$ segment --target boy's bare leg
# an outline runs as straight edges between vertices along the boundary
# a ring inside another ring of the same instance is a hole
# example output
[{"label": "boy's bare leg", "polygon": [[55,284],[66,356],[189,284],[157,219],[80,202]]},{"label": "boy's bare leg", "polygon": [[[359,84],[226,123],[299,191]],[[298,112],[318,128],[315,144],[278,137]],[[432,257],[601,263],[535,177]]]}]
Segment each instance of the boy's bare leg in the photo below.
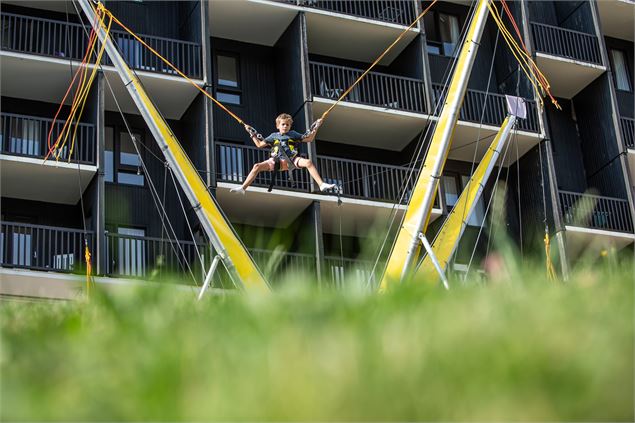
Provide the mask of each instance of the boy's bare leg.
[{"label": "boy's bare leg", "polygon": [[299,168],[306,168],[309,172],[311,176],[319,186],[321,191],[323,191],[334,188],[336,184],[328,184],[324,182],[314,164],[309,159],[299,158],[296,165]]},{"label": "boy's bare leg", "polygon": [[259,173],[263,171],[270,171],[270,165],[268,161],[257,163],[255,164],[240,188],[235,188],[229,191],[235,192],[239,192],[243,193],[253,182]]}]

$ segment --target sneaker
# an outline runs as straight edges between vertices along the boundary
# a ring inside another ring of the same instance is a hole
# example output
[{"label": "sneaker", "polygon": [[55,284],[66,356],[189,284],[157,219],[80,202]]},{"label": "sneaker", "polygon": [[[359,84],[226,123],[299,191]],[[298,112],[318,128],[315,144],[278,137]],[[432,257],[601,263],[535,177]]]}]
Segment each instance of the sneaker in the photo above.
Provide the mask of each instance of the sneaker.
[{"label": "sneaker", "polygon": [[232,193],[235,193],[243,195],[245,194],[245,190],[244,190],[241,185],[240,187],[238,187],[230,189],[231,194]]},{"label": "sneaker", "polygon": [[323,191],[330,190],[336,187],[336,185],[334,184],[322,183],[320,186],[320,191]]}]

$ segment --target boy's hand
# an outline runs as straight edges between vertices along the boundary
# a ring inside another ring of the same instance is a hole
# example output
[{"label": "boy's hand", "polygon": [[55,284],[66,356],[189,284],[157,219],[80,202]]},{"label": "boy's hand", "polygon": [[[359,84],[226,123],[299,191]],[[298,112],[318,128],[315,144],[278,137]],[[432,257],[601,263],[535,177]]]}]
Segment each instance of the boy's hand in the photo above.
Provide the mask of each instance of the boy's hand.
[{"label": "boy's hand", "polygon": [[317,131],[318,128],[322,125],[323,121],[323,119],[321,118],[317,120],[312,124],[310,131],[313,132]]},{"label": "boy's hand", "polygon": [[245,129],[248,133],[251,138],[255,137],[259,140],[263,140],[263,136],[255,130],[256,129],[246,124],[244,124],[244,127]]}]

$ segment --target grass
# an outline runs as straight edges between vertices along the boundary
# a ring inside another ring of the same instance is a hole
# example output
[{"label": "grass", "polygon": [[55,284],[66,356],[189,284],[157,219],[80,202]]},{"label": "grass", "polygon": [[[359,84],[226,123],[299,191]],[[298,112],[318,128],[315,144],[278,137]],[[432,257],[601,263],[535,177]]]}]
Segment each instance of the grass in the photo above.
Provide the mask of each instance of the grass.
[{"label": "grass", "polygon": [[165,420],[326,420],[633,421],[633,269],[581,268],[567,284],[547,282],[542,272],[517,271],[499,283],[460,285],[448,292],[425,286],[405,286],[383,295],[370,294],[352,289],[345,292],[317,291],[292,278],[270,296],[231,295],[194,302],[194,296],[165,288],[94,294],[89,302],[49,303],[3,303],[0,312],[2,325],[0,417],[4,420],[80,420],[84,421]]}]

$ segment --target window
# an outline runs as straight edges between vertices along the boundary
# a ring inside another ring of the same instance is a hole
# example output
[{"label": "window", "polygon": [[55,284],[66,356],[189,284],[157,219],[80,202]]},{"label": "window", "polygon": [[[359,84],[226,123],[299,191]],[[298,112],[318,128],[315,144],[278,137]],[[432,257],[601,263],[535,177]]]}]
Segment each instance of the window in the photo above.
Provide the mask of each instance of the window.
[{"label": "window", "polygon": [[452,56],[459,40],[460,33],[459,26],[459,21],[457,16],[443,13],[438,13],[438,25],[440,38],[443,48],[443,54],[447,56]]},{"label": "window", "polygon": [[443,178],[443,185],[444,189],[446,206],[450,208],[454,206],[458,200],[459,192],[457,181],[455,176],[451,176],[443,175],[442,180]]},{"label": "window", "polygon": [[242,148],[238,146],[220,145],[219,154],[221,179],[227,181],[242,183],[244,178],[243,163]]},{"label": "window", "polygon": [[[482,193],[481,196],[474,207],[468,221],[468,225],[476,226],[480,226],[484,219],[485,211],[484,203]],[[461,179],[464,190],[466,188],[469,182],[470,177],[461,174]]]},{"label": "window", "polygon": [[[141,171],[141,160],[138,155],[131,137],[127,131],[120,131],[118,140],[115,139],[115,129],[111,127],[105,127],[105,137],[104,172],[106,182],[113,182],[130,185],[144,186],[145,182],[145,178]],[[133,133],[134,138],[138,143],[142,142],[142,137],[137,133]]]},{"label": "window", "polygon": [[224,54],[218,54],[216,57],[217,81],[217,89],[216,96],[219,101],[225,103],[239,105],[241,104],[241,92],[239,74],[239,66],[238,57]]},{"label": "window", "polygon": [[145,239],[137,239],[145,236],[145,230],[136,228],[119,227],[117,232],[120,236],[118,239],[118,271],[120,275],[137,276],[141,276],[145,275],[146,259]]},{"label": "window", "polygon": [[111,127],[105,127],[105,142],[104,163],[104,167],[105,181],[110,182],[114,182],[114,129]]},{"label": "window", "polygon": [[12,254],[12,259],[11,264],[19,266],[31,266],[31,258],[33,253],[31,239],[32,241],[32,235],[29,233],[13,233]]},{"label": "window", "polygon": [[626,56],[624,52],[620,50],[612,49],[611,52],[611,57],[613,65],[614,75],[616,86],[618,90],[631,91],[631,86],[629,73],[627,63]]},{"label": "window", "polygon": [[11,135],[10,139],[9,152],[23,155],[38,156],[41,154],[40,143],[42,135],[40,121],[22,118],[20,119],[11,119],[13,123],[11,130]]},{"label": "window", "polygon": [[[442,177],[443,182],[444,196],[447,210],[450,211],[457,202],[461,192],[466,188],[469,182],[469,177],[465,175],[449,174]],[[472,226],[480,226],[483,221],[485,214],[485,210],[483,197],[481,196],[474,207],[467,223]]]},{"label": "window", "polygon": [[[144,176],[140,173],[141,161],[138,155],[133,141],[128,132],[120,132],[120,139],[119,162],[117,175],[117,179],[119,183],[123,184],[143,186],[145,181]],[[133,134],[136,141],[140,142],[141,138],[140,134]]]}]

